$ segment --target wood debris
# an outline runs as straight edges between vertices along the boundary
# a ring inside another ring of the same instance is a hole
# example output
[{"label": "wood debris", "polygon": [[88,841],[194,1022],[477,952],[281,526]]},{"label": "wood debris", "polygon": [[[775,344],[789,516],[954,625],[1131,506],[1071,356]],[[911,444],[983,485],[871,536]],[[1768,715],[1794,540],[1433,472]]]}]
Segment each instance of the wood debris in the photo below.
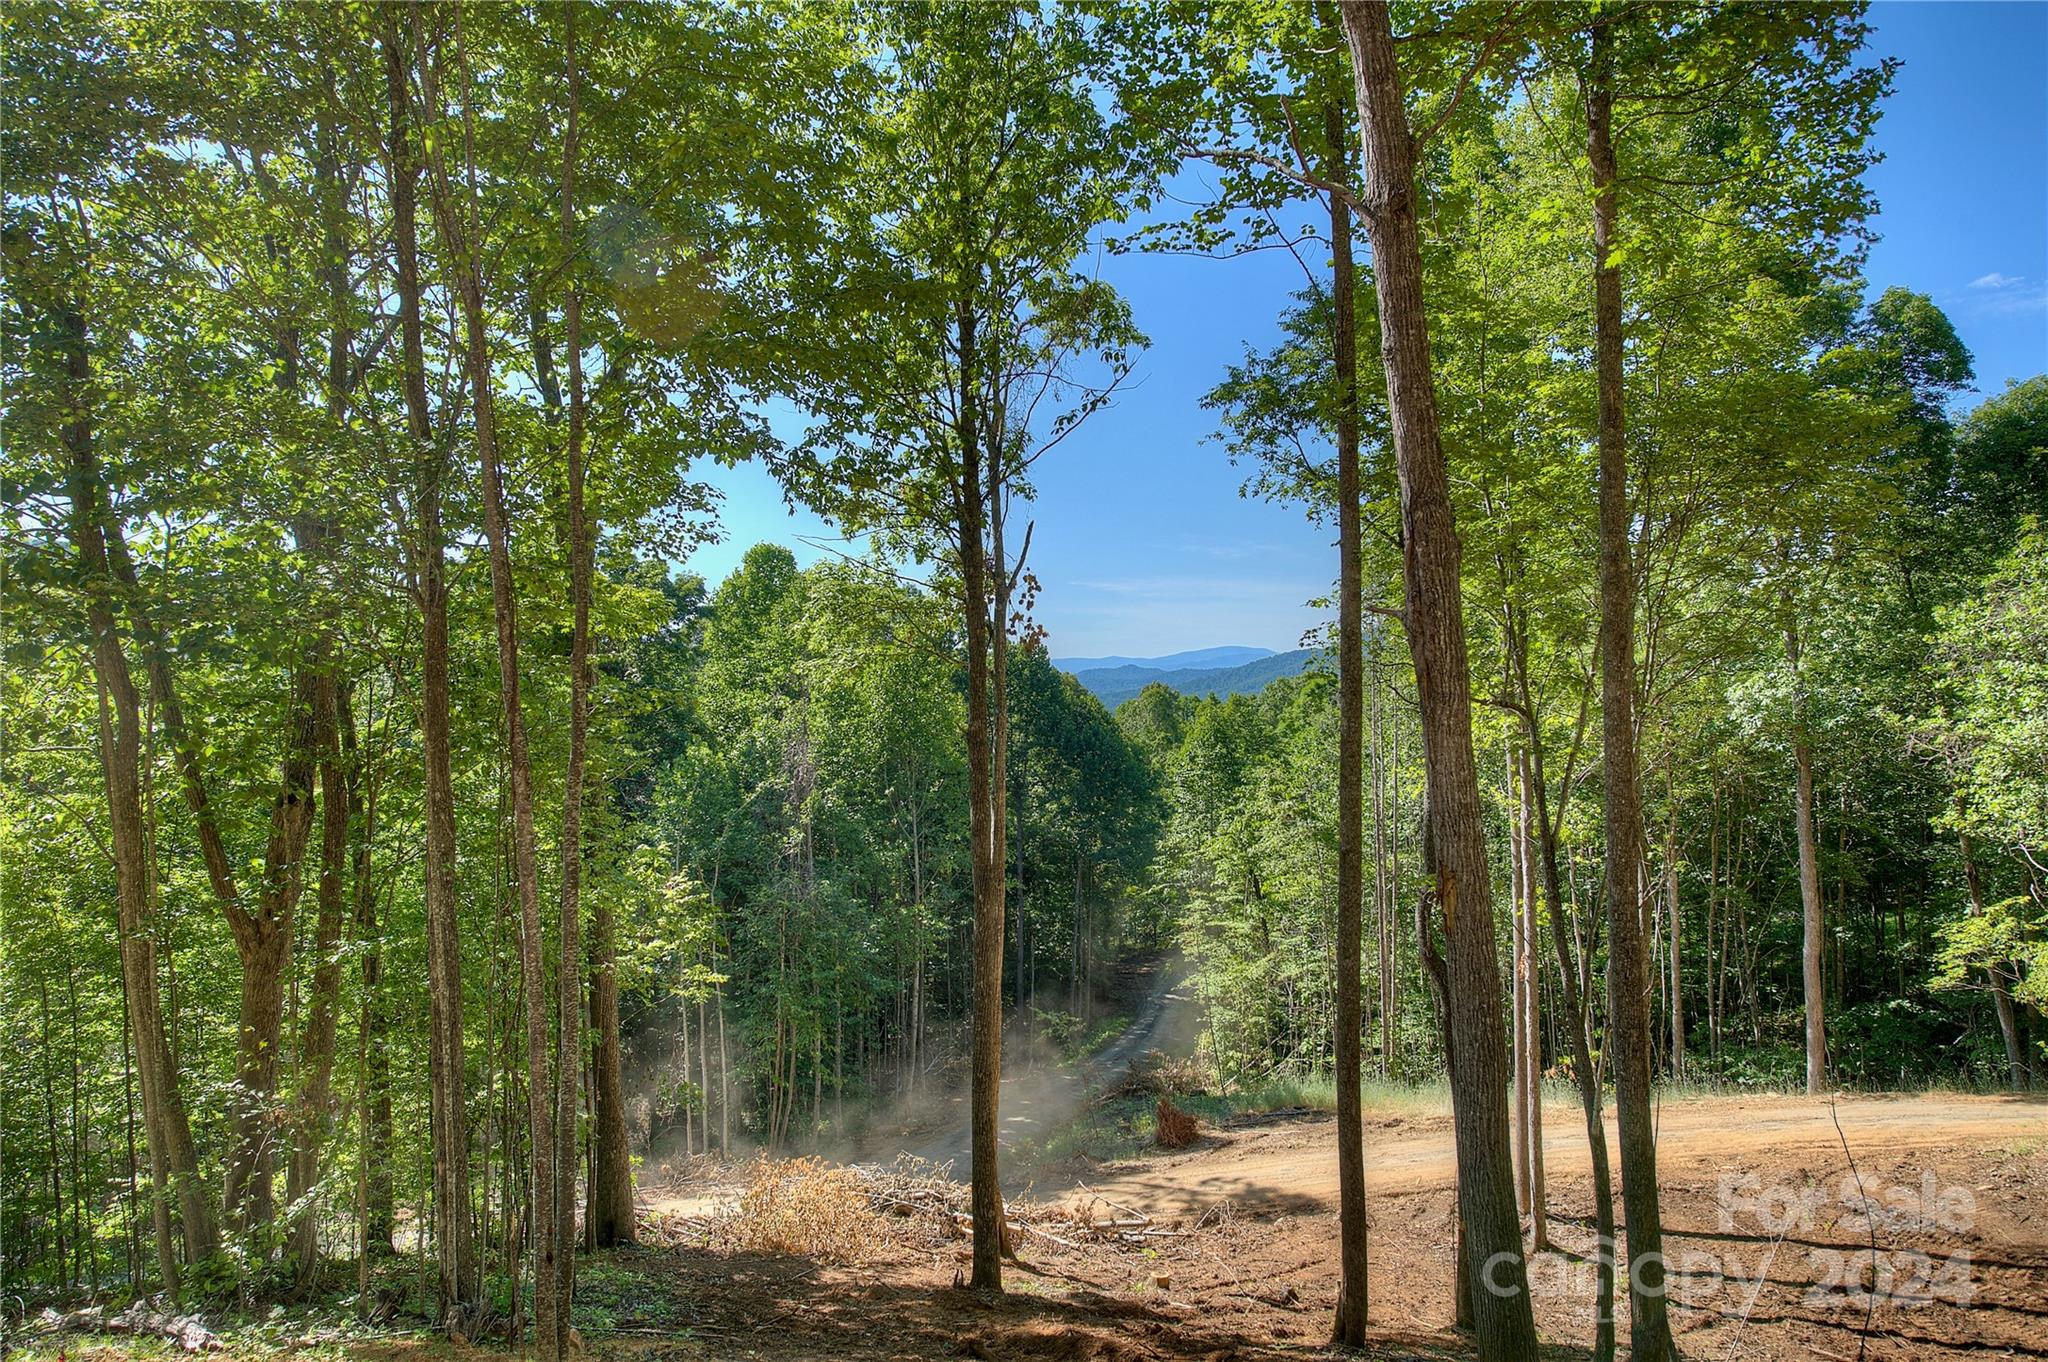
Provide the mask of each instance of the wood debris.
[{"label": "wood debris", "polygon": [[46,1308],[38,1319],[39,1332],[52,1333],[65,1332],[100,1333],[165,1338],[185,1352],[222,1351],[227,1345],[196,1315],[176,1315],[153,1309],[144,1301],[136,1301],[117,1314],[108,1315],[103,1307],[92,1306],[62,1314]]}]

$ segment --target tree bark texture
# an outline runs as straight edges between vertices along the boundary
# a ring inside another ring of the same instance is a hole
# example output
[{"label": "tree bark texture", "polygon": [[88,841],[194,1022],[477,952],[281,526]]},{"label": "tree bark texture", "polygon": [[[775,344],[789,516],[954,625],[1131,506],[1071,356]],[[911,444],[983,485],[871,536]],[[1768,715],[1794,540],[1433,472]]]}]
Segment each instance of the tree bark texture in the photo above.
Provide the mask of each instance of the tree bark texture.
[{"label": "tree bark texture", "polygon": [[1609,1050],[1613,1057],[1628,1247],[1632,1358],[1657,1362],[1673,1355],[1665,1294],[1651,1087],[1653,1020],[1641,908],[1644,886],[1639,868],[1641,825],[1633,709],[1635,693],[1634,585],[1627,487],[1621,279],[1615,257],[1618,227],[1615,156],[1612,144],[1612,58],[1609,31],[1604,26],[1594,30],[1585,94],[1594,201],[1596,377],[1598,390],[1600,627],[1606,898],[1609,922]]},{"label": "tree bark texture", "polygon": [[[1364,729],[1359,440],[1355,341],[1355,276],[1349,207],[1333,196],[1329,202],[1333,269],[1333,353],[1337,393],[1336,452],[1338,463],[1339,581],[1339,716],[1335,1078],[1339,1189],[1340,1278],[1332,1341],[1348,1347],[1363,1347],[1367,1320],[1368,1237],[1362,1114],[1363,792]],[[1344,107],[1333,97],[1324,110],[1325,149],[1332,178],[1341,182],[1347,164]]]},{"label": "tree bark texture", "polygon": [[1364,171],[1363,208],[1371,245],[1402,514],[1406,625],[1417,682],[1428,796],[1427,829],[1446,944],[1447,1028],[1456,1057],[1452,1084],[1461,1209],[1466,1230],[1466,1264],[1474,1279],[1475,1327],[1482,1357],[1490,1359],[1534,1359],[1537,1343],[1513,1193],[1506,1093],[1508,1065],[1488,864],[1471,736],[1471,707],[1457,537],[1439,429],[1426,318],[1414,181],[1415,140],[1407,124],[1401,78],[1388,8],[1371,0],[1343,0],[1340,12],[1352,58],[1361,123]]}]

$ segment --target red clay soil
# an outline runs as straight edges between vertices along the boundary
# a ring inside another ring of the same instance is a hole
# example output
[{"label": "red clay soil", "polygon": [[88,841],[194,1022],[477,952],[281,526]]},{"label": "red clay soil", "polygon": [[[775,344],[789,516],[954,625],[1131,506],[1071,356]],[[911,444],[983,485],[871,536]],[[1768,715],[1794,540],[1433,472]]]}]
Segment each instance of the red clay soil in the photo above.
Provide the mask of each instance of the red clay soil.
[{"label": "red clay soil", "polygon": [[[1300,1113],[1229,1122],[1184,1151],[1088,1168],[1060,1197],[1065,1219],[1040,1202],[999,1299],[959,1289],[967,1248],[945,1216],[879,1217],[876,1243],[856,1266],[694,1247],[630,1249],[592,1261],[586,1281],[632,1282],[586,1355],[637,1362],[993,1359],[999,1362],[1238,1362],[1326,1355],[1335,1284],[1333,1123]],[[2048,1358],[2048,1105],[2038,1100],[1931,1096],[1891,1098],[1692,1100],[1662,1109],[1659,1159],[1666,1237],[1678,1281],[1674,1312],[1681,1354],[1690,1359],[1816,1358],[1830,1360]],[[1370,1358],[1470,1358],[1469,1340],[1451,1329],[1451,1137],[1442,1117],[1381,1117],[1367,1128],[1371,1221]],[[1591,1338],[1591,1216],[1581,1136],[1571,1109],[1547,1112],[1551,1251],[1531,1259],[1537,1318],[1547,1358],[1585,1358]],[[499,1356],[474,1347],[385,1341],[340,1349],[379,1362]],[[1077,1211],[1149,1228],[1107,1243],[1074,1225]],[[120,1356],[88,1343],[73,1358]]]},{"label": "red clay soil", "polygon": [[[2014,1099],[1933,1096],[1841,1099],[1713,1099],[1670,1104],[1661,1113],[1660,1166],[1668,1247],[1680,1281],[1674,1313],[1688,1358],[1913,1359],[2048,1355],[2048,1104]],[[1334,1155],[1328,1118],[1300,1113],[1229,1124],[1186,1151],[1098,1167],[1062,1198],[1070,1211],[1092,1203],[1098,1216],[1147,1216],[1160,1233],[1137,1244],[1026,1236],[1025,1263],[1009,1268],[1009,1294],[993,1301],[954,1287],[965,1245],[893,1236],[857,1268],[681,1251],[641,1251],[633,1266],[673,1274],[695,1317],[687,1339],[620,1337],[592,1344],[602,1354],[683,1358],[1079,1359],[1096,1362],[1294,1358],[1322,1351],[1334,1303]],[[1450,1324],[1451,1155],[1446,1121],[1387,1117],[1367,1128],[1371,1200],[1370,1357],[1448,1358],[1472,1355]],[[1550,1357],[1584,1357],[1591,1334],[1591,1215],[1582,1144],[1569,1108],[1552,1108],[1546,1121],[1552,1251],[1532,1260],[1539,1326]]]}]

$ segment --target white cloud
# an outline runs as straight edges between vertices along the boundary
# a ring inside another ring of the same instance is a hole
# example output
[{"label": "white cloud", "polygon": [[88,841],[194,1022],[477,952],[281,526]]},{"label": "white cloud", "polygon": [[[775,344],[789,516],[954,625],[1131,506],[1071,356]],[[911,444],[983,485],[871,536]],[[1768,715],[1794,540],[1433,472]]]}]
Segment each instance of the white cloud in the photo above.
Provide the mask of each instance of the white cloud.
[{"label": "white cloud", "polygon": [[2013,287],[2025,282],[2023,277],[2006,275],[2000,272],[1994,271],[1973,280],[1968,287],[1975,289],[2003,289]]}]

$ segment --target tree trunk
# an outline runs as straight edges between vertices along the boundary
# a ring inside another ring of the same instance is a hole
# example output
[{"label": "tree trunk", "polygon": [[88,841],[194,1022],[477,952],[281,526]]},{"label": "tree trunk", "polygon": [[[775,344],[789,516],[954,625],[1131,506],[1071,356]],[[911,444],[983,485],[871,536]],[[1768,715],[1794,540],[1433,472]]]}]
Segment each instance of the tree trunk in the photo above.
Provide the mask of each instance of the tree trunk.
[{"label": "tree trunk", "polygon": [[[1995,965],[1985,970],[2008,1063],[2009,1081],[2013,1091],[2024,1091],[2029,1085],[2029,1067],[2019,1033],[2014,1004],[2000,969]],[[1958,846],[1968,895],[1969,911],[1972,917],[1982,917],[1984,910],[1981,876],[1968,832],[1958,832]]]},{"label": "tree trunk", "polygon": [[1002,1202],[998,1168],[998,1114],[1001,1061],[1001,1000],[1004,940],[1001,830],[997,823],[995,718],[992,714],[991,633],[986,517],[1000,509],[987,507],[981,467],[981,434],[977,419],[976,317],[964,300],[956,318],[961,364],[959,436],[962,466],[955,491],[967,662],[967,745],[972,875],[974,889],[970,1158],[973,1288],[1001,1291]]},{"label": "tree trunk", "polygon": [[394,1217],[392,1159],[393,1122],[388,1051],[389,1012],[382,994],[382,945],[370,864],[376,826],[375,786],[365,789],[364,760],[358,740],[352,705],[345,690],[338,699],[353,850],[354,937],[360,957],[360,1007],[359,1038],[363,1058],[362,1137],[362,1235],[364,1251],[393,1252]]},{"label": "tree trunk", "polygon": [[1415,141],[1408,128],[1395,45],[1386,6],[1369,0],[1343,0],[1341,13],[1355,71],[1365,168],[1364,201],[1380,313],[1383,359],[1400,484],[1407,630],[1417,679],[1428,796],[1426,846],[1446,932],[1447,1028],[1456,1057],[1451,1080],[1467,1268],[1485,1289],[1475,1290],[1475,1324],[1482,1356],[1491,1359],[1535,1358],[1537,1343],[1512,1189],[1506,1095],[1508,1073],[1488,864],[1474,759],[1458,543],[1438,425],[1423,289],[1414,182]]},{"label": "tree trunk", "polygon": [[[600,894],[592,902],[592,958],[590,968],[590,1003],[593,1034],[593,1126],[594,1176],[586,1204],[587,1236],[593,1247],[609,1247],[634,1242],[636,1231],[633,1185],[623,1089],[614,919],[607,895]],[[700,1051],[708,1147],[709,1083],[708,1051],[700,1001]]]},{"label": "tree trunk", "polygon": [[1527,990],[1528,976],[1526,952],[1528,911],[1526,876],[1520,819],[1522,797],[1518,777],[1518,754],[1511,744],[1505,754],[1508,779],[1505,804],[1511,811],[1509,842],[1510,899],[1511,1055],[1512,1068],[1511,1117],[1514,1157],[1514,1178],[1518,1209],[1525,1219],[1530,1215],[1530,1178],[1528,1026]]},{"label": "tree trunk", "polygon": [[333,1122],[332,1077],[341,974],[340,948],[344,918],[344,880],[347,868],[350,814],[339,737],[339,683],[331,666],[316,679],[315,748],[319,755],[320,811],[322,832],[312,999],[300,1043],[301,1091],[288,1170],[287,1203],[291,1216],[296,1295],[311,1290],[317,1281],[319,1209],[314,1196],[325,1140]]},{"label": "tree trunk", "polygon": [[1612,62],[1609,29],[1599,26],[1591,38],[1591,63],[1584,90],[1594,197],[1596,374],[1598,391],[1600,628],[1604,822],[1606,830],[1605,889],[1609,921],[1610,1050],[1613,1054],[1628,1247],[1632,1356],[1638,1362],[1662,1362],[1673,1353],[1666,1303],[1651,1091],[1652,1020],[1638,868],[1641,819],[1633,710],[1635,690],[1634,591],[1627,485],[1621,281],[1615,255],[1618,216],[1615,156],[1611,140]]},{"label": "tree trunk", "polygon": [[1677,841],[1677,804],[1670,774],[1667,767],[1667,823],[1665,845],[1665,870],[1669,939],[1669,973],[1670,1065],[1673,1079],[1684,1078],[1687,1063],[1682,965],[1682,922]]},{"label": "tree trunk", "polygon": [[[321,641],[323,666],[315,679],[315,750],[318,754],[322,837],[312,998],[301,1040],[299,1067],[301,1089],[288,1168],[287,1205],[293,1219],[294,1294],[302,1294],[315,1286],[318,1270],[318,1213],[310,1198],[319,1178],[322,1151],[334,1122],[332,1079],[342,970],[339,955],[344,924],[344,882],[348,868],[351,812],[340,732],[344,682],[334,656],[335,630],[330,620]],[[316,123],[316,180],[322,224],[322,273],[328,292],[327,370],[324,386],[328,417],[337,430],[346,429],[352,339],[347,238],[348,220],[341,182],[341,142],[334,120],[336,96],[331,66],[325,76],[324,99]],[[307,516],[300,534],[302,549],[328,565],[334,561],[338,531],[332,522]]]},{"label": "tree trunk", "polygon": [[[152,1213],[159,1270],[165,1289],[179,1292],[181,1260],[189,1264],[214,1254],[219,1240],[215,1216],[198,1172],[195,1147],[162,1014],[141,791],[142,718],[140,700],[120,638],[113,605],[117,590],[107,551],[107,523],[111,517],[94,450],[90,361],[83,317],[73,310],[57,317],[65,348],[66,380],[73,415],[61,431],[68,459],[70,501],[97,683],[99,744],[116,878],[116,913],[126,1017],[141,1100],[152,1187]],[[170,1204],[175,1198],[181,1242],[174,1241]]]},{"label": "tree trunk", "polygon": [[555,1336],[552,1346],[542,1343],[542,1355],[567,1356],[575,1272],[576,1185],[582,1058],[580,1027],[584,1007],[581,990],[585,966],[581,941],[582,820],[591,679],[590,618],[595,526],[589,523],[585,486],[584,448],[585,423],[580,298],[572,266],[581,244],[577,233],[575,201],[578,148],[578,76],[574,5],[562,6],[565,74],[565,113],[561,197],[562,242],[566,280],[564,305],[565,355],[569,378],[566,464],[572,621],[569,742],[562,811],[555,1062],[554,1120]]},{"label": "tree trunk", "polygon": [[1529,1213],[1532,1250],[1541,1251],[1549,1247],[1543,1136],[1541,972],[1537,922],[1543,911],[1536,885],[1536,850],[1534,830],[1533,765],[1526,747],[1518,752],[1515,838],[1521,866],[1523,896],[1520,915],[1522,990],[1525,1013],[1522,1029],[1526,1047],[1524,1059],[1524,1101],[1525,1155],[1529,1176]]},{"label": "tree trunk", "polygon": [[1382,744],[1381,688],[1379,682],[1378,648],[1376,635],[1372,664],[1369,715],[1369,766],[1372,789],[1374,907],[1376,924],[1380,1070],[1385,1077],[1393,1077],[1395,990],[1392,926],[1393,894],[1387,861],[1388,853],[1386,785],[1387,781]]},{"label": "tree trunk", "polygon": [[[1576,930],[1567,924],[1559,870],[1559,833],[1563,818],[1562,802],[1555,816],[1549,809],[1542,748],[1532,711],[1524,711],[1530,740],[1530,783],[1541,854],[1542,885],[1573,1049],[1573,1068],[1586,1126],[1598,1243],[1596,1247],[1595,1362],[1612,1362],[1616,1349],[1614,1312],[1616,1232],[1609,1152],[1602,1114],[1601,1076],[1591,1054],[1591,996],[1582,987],[1572,942]],[[1525,707],[1530,695],[1525,687],[1523,695]]]},{"label": "tree trunk", "polygon": [[105,557],[123,593],[132,626],[144,647],[151,684],[158,700],[216,902],[227,920],[241,967],[238,1014],[236,1087],[229,1102],[230,1144],[224,1181],[224,1210],[230,1225],[252,1235],[274,1221],[272,1121],[282,1041],[285,974],[290,961],[301,867],[313,806],[313,673],[302,668],[294,672],[279,790],[273,801],[255,911],[244,904],[206,786],[201,741],[186,725],[174,681],[168,643],[150,615],[120,526],[109,518],[103,522]]},{"label": "tree trunk", "polygon": [[[243,912],[232,898],[223,900],[242,966],[237,1032],[237,1099],[231,1103],[233,1132],[225,1186],[225,1209],[231,1224],[247,1235],[266,1233],[276,1217],[273,1184],[276,1142],[272,1133],[283,1037],[285,983],[291,959],[296,903],[302,884],[301,867],[313,810],[315,695],[319,683],[311,672],[301,672],[295,681],[281,786],[274,802],[257,913]],[[188,793],[196,789],[196,777],[189,777]]]},{"label": "tree trunk", "polygon": [[1720,914],[1720,871],[1721,795],[1718,782],[1711,792],[1704,928],[1706,958],[1705,991],[1710,1063],[1717,1068],[1720,1060],[1720,1032],[1725,950],[1725,927]]},{"label": "tree trunk", "polygon": [[[522,989],[526,1006],[530,1192],[534,1265],[536,1350],[544,1362],[559,1356],[566,1329],[561,1307],[563,1237],[556,1209],[558,1164],[553,1120],[556,1106],[549,1068],[550,1012],[539,901],[531,763],[521,700],[516,594],[497,428],[490,342],[471,193],[459,203],[444,153],[432,142],[427,160],[433,210],[440,237],[450,254],[449,269],[464,328],[463,362],[468,381],[481,480],[498,659],[501,708],[512,813],[513,872],[520,908]],[[439,120],[438,63],[421,50],[420,76],[429,121]],[[466,104],[462,116],[464,169],[474,174],[473,120]],[[462,63],[461,10],[454,10],[457,59]]]},{"label": "tree trunk", "polygon": [[[1452,1034],[1448,1005],[1450,993],[1449,974],[1443,955],[1436,947],[1429,918],[1429,899],[1426,892],[1417,902],[1415,916],[1418,958],[1432,991],[1443,1040],[1446,1068],[1456,1085],[1456,1037]],[[1454,1227],[1454,1252],[1452,1258],[1452,1280],[1455,1328],[1468,1331],[1474,1329],[1474,1308],[1470,1260],[1461,1186],[1454,1175],[1453,1209]]]},{"label": "tree trunk", "polygon": [[[1338,463],[1339,581],[1339,680],[1338,841],[1335,988],[1335,1069],[1339,1191],[1340,1278],[1332,1339],[1337,1346],[1363,1347],[1367,1320],[1368,1236],[1362,1115],[1363,791],[1363,659],[1358,412],[1355,340],[1354,270],[1349,207],[1332,195],[1329,201],[1333,271],[1333,351],[1337,392],[1336,451]],[[1348,179],[1344,110],[1334,97],[1323,109],[1327,174],[1337,183]]]},{"label": "tree trunk", "polygon": [[[722,982],[714,984],[718,1028],[720,1104],[720,1152],[722,1156],[730,1157],[730,1070],[726,1031],[726,1019],[723,999]],[[716,962],[716,948],[714,944],[714,965]]]},{"label": "tree trunk", "polygon": [[421,618],[420,713],[424,816],[424,887],[428,978],[430,1119],[433,1169],[432,1201],[439,1323],[452,1332],[464,1331],[479,1284],[471,1235],[460,944],[458,924],[450,687],[450,641],[442,505],[448,459],[431,429],[425,371],[417,233],[417,166],[410,134],[409,79],[394,0],[381,7],[390,124],[389,175],[401,360],[400,372],[414,471],[414,529],[409,568]]},{"label": "tree trunk", "polygon": [[168,645],[150,616],[119,525],[108,519],[103,523],[106,558],[123,591],[132,626],[144,645],[152,687],[158,696],[216,901],[228,922],[242,970],[237,1027],[237,1085],[229,1103],[231,1138],[224,1183],[226,1219],[240,1230],[253,1233],[274,1221],[272,1182],[275,1146],[269,1135],[281,1052],[285,972],[289,964],[301,861],[312,814],[311,673],[295,672],[280,787],[273,803],[257,906],[252,914],[242,902],[205,785],[200,742],[185,726],[172,675]]},{"label": "tree trunk", "polygon": [[1795,678],[1795,705],[1793,751],[1795,770],[1795,826],[1802,911],[1802,980],[1805,1022],[1806,1092],[1817,1095],[1826,1083],[1825,989],[1823,974],[1825,935],[1813,804],[1814,792],[1812,753],[1807,731],[1803,684],[1799,678],[1800,645],[1796,624],[1788,624],[1786,634],[1787,656]]}]

